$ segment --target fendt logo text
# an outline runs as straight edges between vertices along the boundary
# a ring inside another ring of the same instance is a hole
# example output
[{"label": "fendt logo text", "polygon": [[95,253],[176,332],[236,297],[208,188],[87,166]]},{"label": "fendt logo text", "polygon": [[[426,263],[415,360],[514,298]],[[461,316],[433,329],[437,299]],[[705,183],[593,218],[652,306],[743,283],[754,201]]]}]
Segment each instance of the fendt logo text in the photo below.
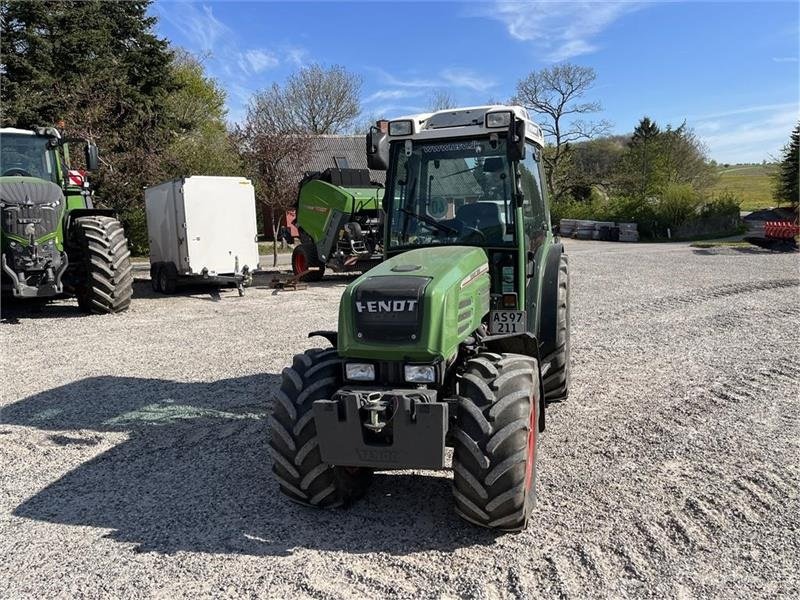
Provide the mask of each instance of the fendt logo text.
[{"label": "fendt logo text", "polygon": [[386,301],[370,301],[364,302],[356,301],[355,305],[359,313],[366,312],[372,313],[391,312],[410,312],[416,310],[418,300],[390,300]]}]

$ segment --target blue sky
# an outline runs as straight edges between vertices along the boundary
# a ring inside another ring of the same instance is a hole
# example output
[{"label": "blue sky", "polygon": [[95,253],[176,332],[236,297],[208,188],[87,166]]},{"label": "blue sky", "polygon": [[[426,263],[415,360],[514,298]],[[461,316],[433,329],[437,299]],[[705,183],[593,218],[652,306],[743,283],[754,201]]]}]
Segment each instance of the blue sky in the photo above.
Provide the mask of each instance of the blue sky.
[{"label": "blue sky", "polygon": [[778,156],[800,114],[799,70],[800,4],[793,2],[413,2],[194,2],[158,1],[150,10],[159,20],[156,31],[174,44],[204,57],[206,68],[228,92],[229,120],[241,119],[251,93],[283,79],[295,69],[314,62],[342,65],[363,77],[362,100],[364,116],[393,116],[424,111],[434,90],[446,90],[461,106],[511,98],[518,80],[530,72],[565,60],[594,68],[598,76],[591,98],[604,106],[596,116],[612,121],[614,133],[630,132],[640,117],[646,114],[662,125],[687,120],[708,146],[710,156],[720,162],[756,162]]}]

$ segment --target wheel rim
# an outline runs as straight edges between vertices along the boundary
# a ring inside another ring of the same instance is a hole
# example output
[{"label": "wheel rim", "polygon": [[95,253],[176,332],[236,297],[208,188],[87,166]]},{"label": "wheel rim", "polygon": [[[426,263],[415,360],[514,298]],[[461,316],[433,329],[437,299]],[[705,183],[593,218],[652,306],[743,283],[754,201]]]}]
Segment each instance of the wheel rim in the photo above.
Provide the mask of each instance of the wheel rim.
[{"label": "wheel rim", "polygon": [[531,406],[528,438],[527,445],[527,456],[525,478],[525,489],[529,490],[531,486],[534,466],[536,457],[536,441],[538,430],[538,425],[536,417],[536,407],[534,397],[530,398]]},{"label": "wheel rim", "polygon": [[167,275],[166,273],[163,269],[159,274],[159,278],[160,286],[162,290],[166,290],[167,288]]},{"label": "wheel rim", "polygon": [[306,271],[307,269],[306,257],[302,252],[298,252],[295,257],[295,268],[296,274],[300,274]]}]

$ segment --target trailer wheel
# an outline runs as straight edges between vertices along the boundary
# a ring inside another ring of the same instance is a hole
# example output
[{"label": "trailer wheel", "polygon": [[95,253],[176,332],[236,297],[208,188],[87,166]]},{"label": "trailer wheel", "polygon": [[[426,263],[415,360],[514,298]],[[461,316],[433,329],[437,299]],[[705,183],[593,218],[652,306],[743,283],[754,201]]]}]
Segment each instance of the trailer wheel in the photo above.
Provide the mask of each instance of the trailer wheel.
[{"label": "trailer wheel", "polygon": [[153,263],[150,268],[150,273],[151,287],[154,292],[159,293],[161,292],[160,281],[160,277],[161,263]]},{"label": "trailer wheel", "polygon": [[75,218],[71,228],[72,243],[79,256],[73,262],[77,264],[76,275],[80,282],[74,287],[79,306],[83,312],[101,314],[122,312],[130,306],[133,290],[133,277],[127,240],[123,227],[116,218],[106,216],[96,215]]},{"label": "trailer wheel", "polygon": [[314,349],[295,356],[292,367],[284,369],[281,386],[268,421],[270,428],[269,450],[273,460],[272,470],[282,492],[295,502],[310,506],[326,508],[346,505],[365,493],[372,476],[372,469],[335,466],[323,462],[320,453],[316,428],[312,410],[313,401],[319,399],[329,399],[341,385],[342,361],[334,347],[326,350]]},{"label": "trailer wheel", "polygon": [[316,250],[312,244],[302,243],[295,247],[292,253],[292,268],[294,275],[306,274],[301,278],[305,281],[318,281],[322,279],[325,269],[325,265],[320,262],[317,256]]},{"label": "trailer wheel", "polygon": [[460,380],[456,424],[453,429],[454,451],[453,459],[455,510],[463,518],[480,526],[507,531],[519,531],[525,528],[535,502],[538,429],[539,385],[538,364],[536,359],[524,355],[483,353],[467,361],[465,371]]},{"label": "trailer wheel", "polygon": [[554,347],[543,349],[542,363],[549,362],[550,366],[544,377],[543,384],[546,402],[557,402],[566,400],[569,392],[570,376],[570,306],[568,260],[566,254],[561,254],[557,282],[557,305],[554,342]]},{"label": "trailer wheel", "polygon": [[159,270],[159,291],[164,294],[172,294],[176,292],[178,277],[177,269],[173,263],[168,262],[162,264]]}]

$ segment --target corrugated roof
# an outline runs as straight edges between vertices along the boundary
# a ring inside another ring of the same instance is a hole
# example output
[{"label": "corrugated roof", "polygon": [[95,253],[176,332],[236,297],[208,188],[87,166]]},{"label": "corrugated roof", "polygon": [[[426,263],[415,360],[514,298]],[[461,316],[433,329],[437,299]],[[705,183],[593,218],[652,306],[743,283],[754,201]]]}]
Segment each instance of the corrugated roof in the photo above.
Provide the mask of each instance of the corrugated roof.
[{"label": "corrugated roof", "polygon": [[[367,169],[366,148],[365,136],[325,135],[313,136],[309,161],[302,171],[307,172],[323,171],[328,168]],[[370,177],[372,181],[385,183],[385,171],[370,170]],[[341,164],[337,165],[336,158],[340,159]],[[345,160],[347,164],[342,164],[341,158]]]}]

